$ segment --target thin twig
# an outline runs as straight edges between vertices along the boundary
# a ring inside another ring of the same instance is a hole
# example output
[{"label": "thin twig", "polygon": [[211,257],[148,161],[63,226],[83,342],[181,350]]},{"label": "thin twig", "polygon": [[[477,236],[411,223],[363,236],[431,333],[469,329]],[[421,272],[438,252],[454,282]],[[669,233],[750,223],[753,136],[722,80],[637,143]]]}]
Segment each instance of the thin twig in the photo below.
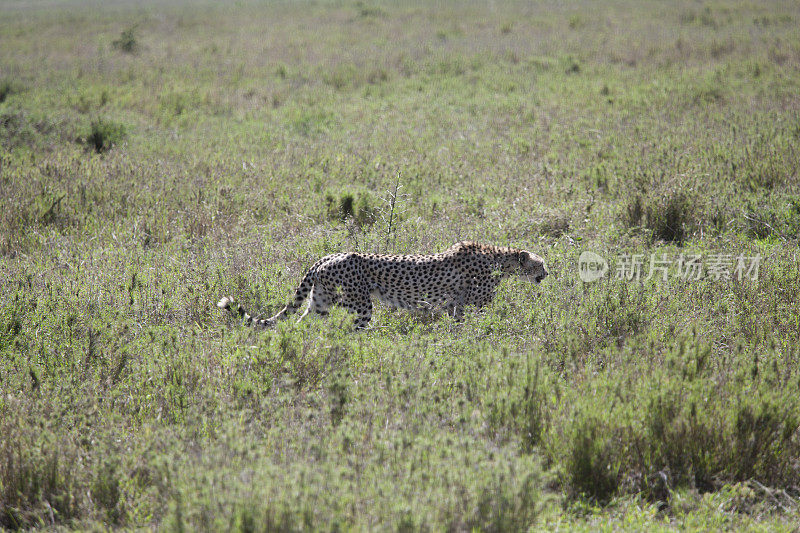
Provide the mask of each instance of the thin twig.
[{"label": "thin twig", "polygon": [[398,171],[397,177],[392,191],[389,191],[389,198],[388,202],[390,207],[386,235],[385,251],[389,251],[389,241],[393,231],[394,231],[394,238],[392,244],[392,249],[394,249],[396,242],[396,228],[394,228],[395,209],[398,198],[398,192],[401,186],[400,183],[400,172]]}]

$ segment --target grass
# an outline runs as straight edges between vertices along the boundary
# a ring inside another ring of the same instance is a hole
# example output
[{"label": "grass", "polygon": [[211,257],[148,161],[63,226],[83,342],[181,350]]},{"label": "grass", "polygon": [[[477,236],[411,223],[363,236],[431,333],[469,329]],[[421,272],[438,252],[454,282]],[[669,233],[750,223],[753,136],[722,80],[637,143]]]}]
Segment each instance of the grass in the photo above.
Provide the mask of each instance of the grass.
[{"label": "grass", "polygon": [[[0,513],[2,528],[303,529],[478,530],[717,529],[792,530],[797,522],[800,479],[800,314],[798,149],[800,145],[800,10],[795,2],[527,3],[436,5],[407,2],[191,3],[115,3],[98,10],[84,4],[7,3],[0,8]],[[256,312],[271,314],[283,305],[305,270],[322,255],[345,250],[433,254],[462,239],[517,246],[545,256],[552,274],[541,286],[505,281],[491,307],[457,322],[378,309],[368,332],[352,334],[352,317],[338,310],[327,320],[247,331],[213,306],[228,293]],[[685,279],[671,266],[666,280],[627,281],[614,276],[622,255],[642,255],[645,278],[651,257],[761,256],[758,278]],[[579,281],[578,256],[588,249],[609,260],[609,275],[592,284]]]}]

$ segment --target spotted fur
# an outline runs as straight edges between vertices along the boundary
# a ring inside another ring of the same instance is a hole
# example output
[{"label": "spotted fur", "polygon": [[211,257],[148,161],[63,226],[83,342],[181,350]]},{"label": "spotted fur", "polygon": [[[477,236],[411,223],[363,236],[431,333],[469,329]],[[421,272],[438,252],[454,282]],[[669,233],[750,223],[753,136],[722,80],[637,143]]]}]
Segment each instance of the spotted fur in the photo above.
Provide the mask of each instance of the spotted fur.
[{"label": "spotted fur", "polygon": [[442,253],[431,255],[390,255],[351,253],[339,253],[323,257],[310,268],[300,283],[291,302],[270,319],[256,319],[250,315],[230,297],[222,298],[217,305],[239,315],[246,324],[267,327],[294,314],[310,294],[308,307],[299,320],[311,312],[325,316],[332,305],[339,305],[356,315],[355,328],[365,328],[372,318],[372,296],[391,307],[418,310],[443,310],[457,318],[462,317],[465,306],[483,307],[492,300],[496,289],[502,279],[510,275],[517,275],[527,280],[538,283],[548,275],[543,259],[537,255],[523,250],[461,241]]}]

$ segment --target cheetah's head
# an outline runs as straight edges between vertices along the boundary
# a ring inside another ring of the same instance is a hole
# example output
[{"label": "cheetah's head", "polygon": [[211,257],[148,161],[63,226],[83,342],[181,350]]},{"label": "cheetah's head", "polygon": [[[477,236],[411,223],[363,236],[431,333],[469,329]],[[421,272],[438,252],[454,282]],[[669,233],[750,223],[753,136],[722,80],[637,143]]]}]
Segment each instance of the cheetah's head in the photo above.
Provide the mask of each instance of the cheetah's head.
[{"label": "cheetah's head", "polygon": [[519,252],[519,275],[526,280],[531,282],[540,283],[548,274],[543,258],[533,253],[524,250]]}]

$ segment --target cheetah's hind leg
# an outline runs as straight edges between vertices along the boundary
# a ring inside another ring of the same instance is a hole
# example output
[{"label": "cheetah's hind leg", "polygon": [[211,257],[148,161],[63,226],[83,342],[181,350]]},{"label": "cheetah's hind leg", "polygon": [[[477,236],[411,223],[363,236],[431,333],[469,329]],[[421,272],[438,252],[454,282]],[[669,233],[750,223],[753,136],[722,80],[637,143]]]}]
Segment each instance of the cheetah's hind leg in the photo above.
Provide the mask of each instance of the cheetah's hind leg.
[{"label": "cheetah's hind leg", "polygon": [[356,315],[354,322],[354,326],[356,330],[361,330],[365,329],[371,320],[373,308],[372,302],[369,295],[364,296],[351,294],[347,297],[342,299],[341,305],[351,313]]},{"label": "cheetah's hind leg", "polygon": [[312,312],[317,315],[324,317],[328,315],[328,310],[336,301],[335,295],[319,285],[315,284],[311,292],[307,308],[297,320],[298,323],[302,321],[308,314]]}]

